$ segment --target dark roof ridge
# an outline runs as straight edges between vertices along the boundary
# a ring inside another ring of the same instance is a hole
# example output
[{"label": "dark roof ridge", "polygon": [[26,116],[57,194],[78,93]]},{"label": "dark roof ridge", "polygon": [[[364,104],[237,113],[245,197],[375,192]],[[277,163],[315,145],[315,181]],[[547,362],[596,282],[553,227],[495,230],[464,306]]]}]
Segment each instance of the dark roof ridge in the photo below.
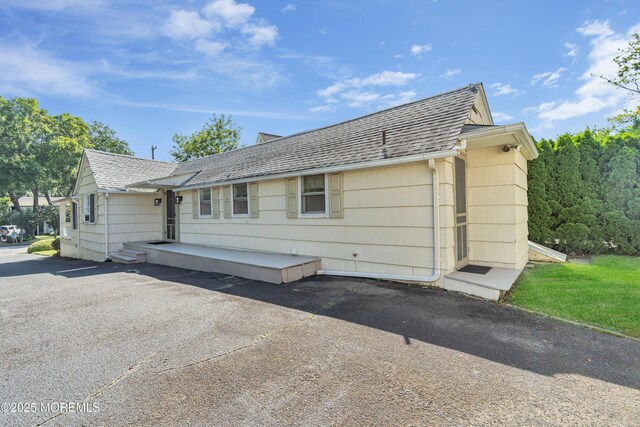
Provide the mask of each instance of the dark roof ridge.
[{"label": "dark roof ridge", "polygon": [[90,152],[109,155],[116,156],[126,157],[132,159],[138,160],[142,160],[154,162],[172,164],[176,165],[180,163],[174,162],[163,161],[161,160],[149,159],[141,157],[128,155],[124,154],[108,152],[107,151],[97,150],[89,148],[83,148],[84,151],[88,151]]}]

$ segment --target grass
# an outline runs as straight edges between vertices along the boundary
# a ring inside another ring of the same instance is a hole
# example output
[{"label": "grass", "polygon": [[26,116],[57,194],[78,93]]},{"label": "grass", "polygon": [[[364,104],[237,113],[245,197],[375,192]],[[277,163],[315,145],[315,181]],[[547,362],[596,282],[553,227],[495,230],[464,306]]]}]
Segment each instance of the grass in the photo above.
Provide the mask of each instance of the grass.
[{"label": "grass", "polygon": [[591,264],[559,264],[539,265],[525,270],[507,300],[512,304],[549,315],[596,326],[640,338],[640,258],[619,256],[594,256]]},{"label": "grass", "polygon": [[57,251],[53,249],[49,250],[47,250],[35,252],[32,252],[32,255],[51,256],[53,256],[57,254]]},{"label": "grass", "polygon": [[42,240],[53,240],[54,238],[54,236],[52,235],[48,235],[48,234],[46,235],[41,235],[35,236],[35,240],[39,241]]}]

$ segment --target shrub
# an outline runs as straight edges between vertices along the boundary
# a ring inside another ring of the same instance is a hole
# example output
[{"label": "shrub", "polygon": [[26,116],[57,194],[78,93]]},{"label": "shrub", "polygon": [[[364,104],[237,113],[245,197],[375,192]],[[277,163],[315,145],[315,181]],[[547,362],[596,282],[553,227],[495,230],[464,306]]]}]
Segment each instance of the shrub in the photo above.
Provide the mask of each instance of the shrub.
[{"label": "shrub", "polygon": [[35,242],[28,247],[27,250],[28,253],[38,252],[42,251],[51,250],[55,249],[52,247],[53,240],[41,240]]},{"label": "shrub", "polygon": [[56,237],[51,243],[52,248],[57,251],[59,252],[60,250],[60,237]]}]

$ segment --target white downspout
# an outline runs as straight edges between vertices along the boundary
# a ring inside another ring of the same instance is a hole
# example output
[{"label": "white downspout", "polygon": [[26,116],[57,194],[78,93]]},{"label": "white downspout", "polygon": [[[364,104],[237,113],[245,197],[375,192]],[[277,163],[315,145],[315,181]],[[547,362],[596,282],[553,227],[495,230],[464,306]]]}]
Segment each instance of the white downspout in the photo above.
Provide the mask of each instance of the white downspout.
[{"label": "white downspout", "polygon": [[433,274],[427,276],[405,275],[377,273],[353,272],[326,270],[318,270],[316,274],[325,275],[370,278],[375,279],[392,280],[414,282],[434,282],[438,280],[441,274],[440,265],[440,232],[439,209],[439,177],[434,158],[427,159],[429,169],[431,170],[432,176],[433,220],[433,247],[434,251],[433,260]]},{"label": "white downspout", "polygon": [[104,235],[104,241],[105,247],[104,251],[105,255],[105,259],[109,259],[109,244],[108,223],[108,201],[109,193],[105,193],[105,200],[104,204],[105,210],[105,214]]}]

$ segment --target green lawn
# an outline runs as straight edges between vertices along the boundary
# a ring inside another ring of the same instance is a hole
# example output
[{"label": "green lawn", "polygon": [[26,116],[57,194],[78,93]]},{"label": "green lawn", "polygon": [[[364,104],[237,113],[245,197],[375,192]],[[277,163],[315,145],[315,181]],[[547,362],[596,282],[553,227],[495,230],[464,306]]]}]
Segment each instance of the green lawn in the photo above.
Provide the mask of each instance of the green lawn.
[{"label": "green lawn", "polygon": [[588,324],[623,333],[629,336],[640,337],[640,257],[608,256],[597,256],[592,258],[592,264],[560,264],[536,265],[532,268],[526,268],[507,301],[518,306],[557,317]]},{"label": "green lawn", "polygon": [[32,252],[32,255],[51,256],[56,255],[57,253],[57,251],[53,249],[49,250],[47,250],[35,252]]},{"label": "green lawn", "polygon": [[45,235],[41,235],[35,236],[35,240],[52,240],[55,238],[51,235],[47,235],[49,234]]}]

